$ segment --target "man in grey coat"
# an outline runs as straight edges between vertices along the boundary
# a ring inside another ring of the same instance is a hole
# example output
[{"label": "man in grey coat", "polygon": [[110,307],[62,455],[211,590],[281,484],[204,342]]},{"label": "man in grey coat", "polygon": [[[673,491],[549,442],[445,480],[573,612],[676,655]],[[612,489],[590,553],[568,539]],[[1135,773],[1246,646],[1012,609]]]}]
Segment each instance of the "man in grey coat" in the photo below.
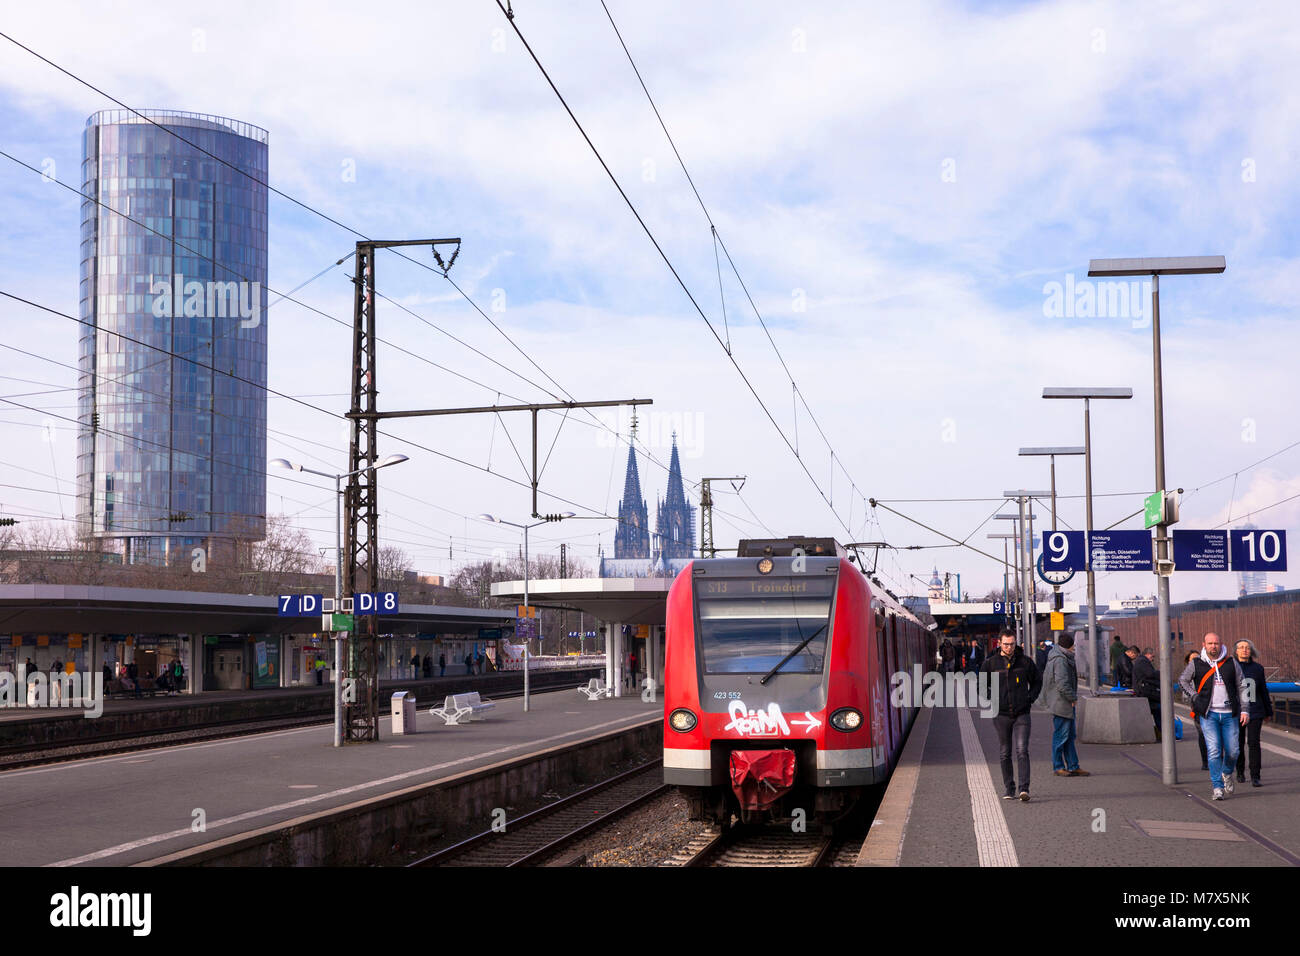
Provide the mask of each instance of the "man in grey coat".
[{"label": "man in grey coat", "polygon": [[1049,653],[1044,674],[1041,702],[1053,715],[1052,757],[1054,774],[1060,776],[1089,776],[1089,772],[1079,768],[1075,740],[1075,714],[1078,680],[1074,651],[1074,637],[1065,632]]}]

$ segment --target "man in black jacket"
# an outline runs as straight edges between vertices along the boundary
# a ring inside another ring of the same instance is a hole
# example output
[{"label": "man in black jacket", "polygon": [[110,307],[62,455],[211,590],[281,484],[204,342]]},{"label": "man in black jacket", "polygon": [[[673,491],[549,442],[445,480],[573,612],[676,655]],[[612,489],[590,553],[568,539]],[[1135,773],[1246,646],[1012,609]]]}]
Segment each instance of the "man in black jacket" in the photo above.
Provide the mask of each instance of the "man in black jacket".
[{"label": "man in black jacket", "polygon": [[1136,644],[1127,649],[1132,662],[1133,690],[1136,696],[1146,698],[1155,724],[1155,733],[1157,742],[1161,742],[1160,693],[1160,682],[1159,673],[1155,668],[1151,659],[1153,651],[1142,652]]},{"label": "man in black jacket", "polygon": [[1191,700],[1191,711],[1206,741],[1213,800],[1222,800],[1234,790],[1232,770],[1237,758],[1239,734],[1238,726],[1249,724],[1249,714],[1241,708],[1244,693],[1242,672],[1216,633],[1205,634],[1202,652],[1189,663],[1180,676],[1179,684]]},{"label": "man in black jacket", "polygon": [[1041,677],[1035,664],[1016,643],[1014,631],[1004,629],[999,638],[999,653],[991,655],[984,664],[982,670],[995,676],[998,682],[999,708],[994,721],[1000,743],[1000,759],[1004,785],[1003,799],[1014,799],[1017,794],[1012,764],[1012,751],[1014,746],[1017,773],[1020,779],[1018,794],[1021,801],[1029,801],[1030,769],[1028,743],[1030,732],[1030,708],[1041,689]]}]

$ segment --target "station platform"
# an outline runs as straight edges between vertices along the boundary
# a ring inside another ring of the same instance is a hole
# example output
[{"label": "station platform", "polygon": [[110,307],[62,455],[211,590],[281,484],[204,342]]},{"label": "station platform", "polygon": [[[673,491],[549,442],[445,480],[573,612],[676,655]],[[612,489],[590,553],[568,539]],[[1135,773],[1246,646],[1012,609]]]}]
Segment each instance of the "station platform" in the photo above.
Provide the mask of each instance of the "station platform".
[{"label": "station platform", "polygon": [[[220,703],[237,703],[243,701],[281,701],[287,704],[306,698],[319,698],[328,702],[332,701],[333,683],[323,683],[280,688],[229,690],[186,691],[173,694],[116,695],[103,700],[103,713],[132,713]],[[437,699],[441,695],[479,690],[484,693],[521,691],[523,682],[522,670],[506,670],[479,674],[450,674],[440,677],[383,679],[379,681],[380,698],[386,700],[393,691],[407,690],[421,698]],[[20,702],[0,708],[0,723],[81,717],[81,708],[73,706],[33,707]],[[554,676],[575,684],[592,676],[604,676],[604,667],[534,670],[530,675],[533,682],[549,680]],[[293,708],[286,706],[285,713],[291,713]]]},{"label": "station platform", "polygon": [[[533,694],[526,714],[521,698],[499,700],[487,719],[451,727],[427,713],[442,697],[432,693],[420,700],[416,734],[393,736],[389,717],[380,718],[380,741],[333,748],[333,725],[299,728],[0,773],[0,845],[5,846],[4,863],[9,866],[128,865],[401,789],[426,784],[547,748],[620,729],[662,721],[663,701],[645,702],[638,696],[589,701],[576,691],[577,681],[567,690]],[[200,810],[206,829],[193,828]]]},{"label": "station platform", "polygon": [[1076,743],[1080,764],[1090,777],[1057,777],[1051,769],[1051,714],[1037,705],[1033,710],[1030,743],[1030,801],[1003,800],[998,738],[992,721],[971,708],[921,709],[857,863],[861,866],[1177,867],[1186,873],[1209,873],[1220,867],[1300,866],[1300,734],[1263,725],[1261,788],[1238,782],[1234,796],[1213,803],[1208,772],[1201,770],[1196,737],[1189,731],[1187,708],[1181,708],[1185,738],[1175,744],[1179,783],[1172,787],[1162,784],[1160,744],[1109,745]]}]

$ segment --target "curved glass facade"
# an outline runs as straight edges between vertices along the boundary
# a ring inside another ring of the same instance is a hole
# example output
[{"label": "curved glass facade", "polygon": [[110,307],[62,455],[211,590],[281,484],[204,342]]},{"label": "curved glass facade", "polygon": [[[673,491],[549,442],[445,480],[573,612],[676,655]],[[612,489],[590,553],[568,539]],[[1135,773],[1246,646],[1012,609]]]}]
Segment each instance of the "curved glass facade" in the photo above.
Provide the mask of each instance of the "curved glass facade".
[{"label": "curved glass facade", "polygon": [[83,193],[99,200],[82,203],[79,360],[78,519],[82,534],[121,541],[128,561],[189,561],[190,547],[207,545],[210,559],[235,543],[262,539],[265,525],[267,333],[267,133],[262,129],[221,117],[169,111],[145,111],[153,123],[122,110],[97,113],[87,120],[83,145]]}]

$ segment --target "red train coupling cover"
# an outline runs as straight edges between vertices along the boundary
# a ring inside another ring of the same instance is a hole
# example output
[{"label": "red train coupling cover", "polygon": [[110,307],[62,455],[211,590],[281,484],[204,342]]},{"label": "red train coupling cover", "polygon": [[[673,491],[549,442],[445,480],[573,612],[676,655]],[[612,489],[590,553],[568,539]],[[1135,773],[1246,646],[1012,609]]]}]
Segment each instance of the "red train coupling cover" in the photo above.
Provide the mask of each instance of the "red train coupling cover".
[{"label": "red train coupling cover", "polygon": [[732,787],[744,811],[766,809],[794,785],[796,761],[794,751],[789,749],[765,749],[761,750],[735,750],[731,752],[729,769]]}]

